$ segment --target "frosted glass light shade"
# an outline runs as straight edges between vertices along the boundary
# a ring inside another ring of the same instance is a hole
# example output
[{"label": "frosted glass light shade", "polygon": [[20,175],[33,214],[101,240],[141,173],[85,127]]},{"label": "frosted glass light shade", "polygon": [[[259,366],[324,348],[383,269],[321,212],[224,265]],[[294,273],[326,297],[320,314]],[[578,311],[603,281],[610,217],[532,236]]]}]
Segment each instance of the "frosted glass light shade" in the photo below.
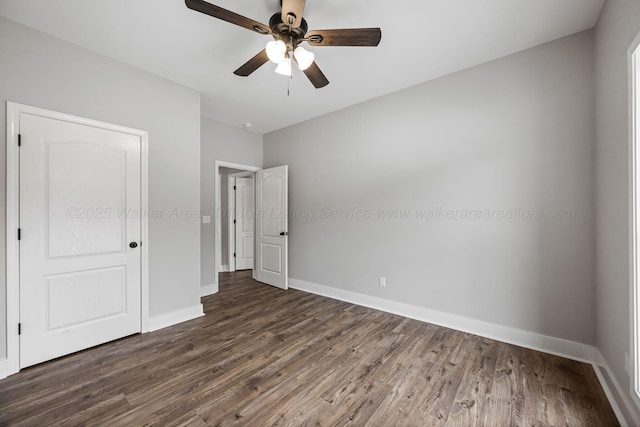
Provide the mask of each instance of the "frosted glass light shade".
[{"label": "frosted glass light shade", "polygon": [[283,41],[279,40],[274,40],[267,43],[266,48],[266,52],[269,59],[274,63],[279,64],[285,59],[286,49],[286,45]]},{"label": "frosted glass light shade", "polygon": [[315,56],[314,53],[306,50],[303,47],[299,46],[294,50],[294,55],[295,59],[298,64],[300,70],[303,71],[310,67],[314,61]]},{"label": "frosted glass light shade", "polygon": [[291,59],[287,57],[282,60],[279,64],[275,71],[276,73],[287,76],[292,76]]}]

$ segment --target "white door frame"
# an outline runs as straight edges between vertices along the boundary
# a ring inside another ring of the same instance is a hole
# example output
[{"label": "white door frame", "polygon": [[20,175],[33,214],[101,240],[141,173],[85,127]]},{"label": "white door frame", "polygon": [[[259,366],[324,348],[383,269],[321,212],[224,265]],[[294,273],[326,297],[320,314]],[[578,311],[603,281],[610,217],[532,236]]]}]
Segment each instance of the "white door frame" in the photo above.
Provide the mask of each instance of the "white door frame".
[{"label": "white door frame", "polygon": [[19,346],[18,327],[20,316],[19,308],[20,280],[20,254],[17,233],[20,218],[19,205],[19,156],[18,139],[20,113],[26,113],[39,116],[137,136],[141,138],[141,230],[141,332],[149,332],[149,307],[148,252],[149,240],[147,211],[148,213],[148,132],[85,118],[7,101],[7,131],[6,135],[7,151],[6,165],[7,169],[6,198],[6,237],[7,299],[6,303],[7,313],[7,358],[3,361],[0,357],[0,378],[19,372]]},{"label": "white door frame", "polygon": [[228,189],[227,187],[228,198],[227,205],[229,214],[227,220],[228,224],[227,228],[228,254],[227,256],[228,260],[228,272],[235,272],[235,258],[232,256],[235,251],[235,225],[233,221],[235,217],[235,193],[234,189],[235,183],[235,177],[228,175]]},{"label": "white door frame", "polygon": [[214,164],[214,189],[215,193],[214,202],[215,227],[214,258],[214,283],[211,289],[206,294],[206,295],[218,293],[219,288],[218,275],[220,271],[221,261],[221,252],[222,248],[221,241],[221,213],[221,186],[220,169],[221,167],[241,170],[249,172],[255,172],[261,169],[262,167],[246,165],[223,161],[216,160]]},{"label": "white door frame", "polygon": [[637,234],[640,230],[640,210],[637,206],[640,202],[640,148],[639,144],[640,138],[640,100],[637,96],[640,90],[638,74],[640,73],[640,33],[628,49],[629,83],[628,87],[630,92],[629,101],[629,187],[630,191],[629,200],[630,215],[629,228],[631,236],[629,240],[630,248],[630,270],[629,274],[630,280],[630,330],[630,346],[629,350],[630,358],[629,370],[630,380],[630,395],[637,408],[640,408],[640,261],[640,242]]},{"label": "white door frame", "polygon": [[236,271],[236,264],[233,255],[236,251],[235,240],[235,231],[236,225],[233,220],[236,216],[236,207],[235,205],[236,201],[234,188],[236,184],[235,179],[241,177],[254,177],[256,172],[241,172],[228,175],[228,205],[230,208],[230,212],[234,212],[232,216],[231,214],[228,219],[228,240],[229,244],[228,251],[228,261],[229,259],[228,271],[232,272]]}]

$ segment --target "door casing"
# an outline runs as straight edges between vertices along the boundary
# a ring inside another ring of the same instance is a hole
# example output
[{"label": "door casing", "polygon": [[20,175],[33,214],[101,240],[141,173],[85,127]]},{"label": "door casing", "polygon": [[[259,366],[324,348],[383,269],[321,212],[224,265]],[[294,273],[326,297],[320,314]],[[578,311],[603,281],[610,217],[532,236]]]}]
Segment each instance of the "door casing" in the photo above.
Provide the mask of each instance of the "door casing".
[{"label": "door casing", "polygon": [[0,354],[0,378],[19,372],[19,340],[18,329],[20,321],[19,302],[20,286],[20,254],[17,234],[20,223],[19,198],[20,191],[19,180],[19,148],[18,144],[20,119],[20,114],[25,113],[99,128],[139,136],[141,141],[141,180],[140,184],[141,194],[141,316],[141,329],[143,333],[149,331],[149,314],[148,249],[149,245],[148,218],[148,185],[148,132],[99,121],[12,102],[7,102],[7,130],[6,139],[7,143],[6,232],[7,299],[6,303],[7,313],[7,357],[3,360]]},{"label": "door casing", "polygon": [[636,407],[640,408],[640,256],[640,239],[638,235],[640,228],[640,211],[638,207],[640,202],[640,95],[640,34],[638,34],[628,49],[628,76],[629,104],[628,110],[629,140],[628,150],[629,154],[629,229],[630,233],[629,244],[629,317],[630,321],[629,334],[629,360],[628,372],[630,376],[630,388],[629,392]]}]

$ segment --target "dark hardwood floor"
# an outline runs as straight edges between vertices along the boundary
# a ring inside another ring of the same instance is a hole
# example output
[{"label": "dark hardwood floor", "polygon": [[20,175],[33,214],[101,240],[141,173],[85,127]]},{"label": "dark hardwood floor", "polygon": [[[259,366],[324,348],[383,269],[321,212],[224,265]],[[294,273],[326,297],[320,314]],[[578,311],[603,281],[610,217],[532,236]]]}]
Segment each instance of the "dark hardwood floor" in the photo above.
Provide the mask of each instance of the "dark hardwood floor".
[{"label": "dark hardwood floor", "polygon": [[390,314],[293,290],[283,291],[253,282],[247,272],[222,275],[219,294],[202,299],[207,316],[153,333],[133,336],[27,369],[0,382],[0,425],[38,426],[58,425],[118,426],[167,425],[212,426],[330,425],[411,426],[614,426],[618,424],[591,366]]}]

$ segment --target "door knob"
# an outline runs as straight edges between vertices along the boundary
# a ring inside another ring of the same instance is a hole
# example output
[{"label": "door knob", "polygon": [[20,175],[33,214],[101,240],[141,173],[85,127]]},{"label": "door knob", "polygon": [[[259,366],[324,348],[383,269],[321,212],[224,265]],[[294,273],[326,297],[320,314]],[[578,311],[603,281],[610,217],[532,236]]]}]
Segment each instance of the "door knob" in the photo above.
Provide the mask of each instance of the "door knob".
[{"label": "door knob", "polygon": [[130,248],[134,249],[138,246],[137,242],[132,242],[129,244]]}]

